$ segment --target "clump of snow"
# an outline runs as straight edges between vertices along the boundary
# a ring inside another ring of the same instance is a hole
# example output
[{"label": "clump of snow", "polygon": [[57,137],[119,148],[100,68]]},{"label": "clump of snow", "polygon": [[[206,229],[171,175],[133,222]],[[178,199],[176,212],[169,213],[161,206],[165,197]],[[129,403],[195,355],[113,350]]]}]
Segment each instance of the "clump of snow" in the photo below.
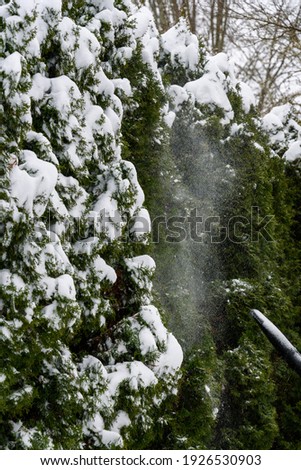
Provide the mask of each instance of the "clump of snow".
[{"label": "clump of snow", "polygon": [[111,427],[111,431],[118,433],[120,433],[121,429],[125,427],[128,427],[131,423],[131,421],[127,413],[123,411],[119,411],[117,416],[114,421]]},{"label": "clump of snow", "polygon": [[21,156],[24,163],[18,167],[13,168],[11,172],[11,193],[16,202],[19,207],[24,207],[31,216],[34,212],[37,216],[41,216],[45,211],[48,199],[55,187],[58,175],[56,167],[52,164],[39,159],[34,152],[24,150]]},{"label": "clump of snow", "polygon": [[226,54],[222,52],[221,52],[217,54],[209,58],[209,59],[205,65],[205,69],[207,72],[216,74],[220,71],[223,75],[221,76],[222,78],[227,75],[231,75],[232,78],[234,78],[234,74],[232,65],[230,63],[228,58]]},{"label": "clump of snow", "polygon": [[135,14],[129,17],[129,21],[133,20],[135,24],[134,29],[134,37],[136,38],[140,38],[145,35],[148,31],[150,26],[153,26],[153,16],[151,12],[148,8],[144,7],[140,7]]},{"label": "clump of snow", "polygon": [[249,283],[241,279],[232,279],[231,282],[231,289],[234,289],[235,292],[239,292],[242,295],[244,295],[249,292],[247,291],[253,290],[253,286]]},{"label": "clump of snow", "polygon": [[61,12],[62,6],[62,0],[51,0],[51,2],[48,0],[39,0],[38,4],[41,10],[45,9],[46,8],[50,8],[58,12]]},{"label": "clump of snow", "polygon": [[128,178],[130,179],[134,189],[136,193],[136,196],[135,201],[133,205],[133,210],[132,214],[139,208],[143,205],[145,198],[143,191],[138,181],[137,172],[135,167],[132,162],[127,161],[123,161],[123,166],[125,170],[128,174]]},{"label": "clump of snow", "polygon": [[[64,75],[50,79],[51,93],[51,98],[53,102],[54,107],[60,114],[64,118],[68,118],[73,109],[72,102],[75,100],[81,100],[81,94],[78,87],[69,77]],[[47,84],[47,78],[46,81]]]},{"label": "clump of snow", "polygon": [[273,143],[284,139],[283,123],[283,119],[285,119],[290,108],[286,105],[282,106],[284,107],[273,108],[273,110],[262,118],[263,129],[269,132],[271,141]]},{"label": "clump of snow", "polygon": [[113,446],[117,447],[121,447],[123,445],[123,441],[122,438],[119,433],[118,433],[111,431],[104,430],[101,434],[101,440],[104,446],[108,447],[109,448]]},{"label": "clump of snow", "polygon": [[117,276],[115,270],[111,267],[99,256],[98,256],[94,258],[93,263],[93,267],[95,271],[99,280],[101,282],[104,278],[105,279],[109,280],[112,284],[116,282]]},{"label": "clump of snow", "polygon": [[10,330],[7,326],[0,326],[0,333],[2,337],[3,339],[3,337],[10,341],[12,338],[12,334]]},{"label": "clump of snow", "polygon": [[229,122],[233,119],[234,115],[230,102],[224,89],[222,83],[218,79],[213,76],[204,75],[204,76],[194,81],[188,82],[185,86],[186,91],[192,94],[196,98],[197,103],[202,104],[207,104],[211,106],[216,106],[223,109],[226,117],[224,122]]},{"label": "clump of snow", "polygon": [[158,340],[159,342],[166,343],[167,339],[167,331],[165,327],[162,322],[160,315],[157,308],[151,304],[147,306],[143,306],[140,311],[139,314],[144,322],[147,324],[150,330]]},{"label": "clump of snow", "polygon": [[150,277],[153,273],[155,269],[155,263],[153,259],[148,255],[143,255],[131,258],[126,258],[125,262],[128,269],[132,278],[136,284],[144,293],[142,299],[143,304],[147,305],[151,303],[152,299],[152,283]]},{"label": "clump of snow", "polygon": [[172,111],[168,111],[170,112],[165,113],[164,117],[164,121],[166,125],[170,128],[172,128],[173,125],[176,117],[176,113]]},{"label": "clump of snow", "polygon": [[276,152],[280,152],[287,161],[293,161],[301,157],[300,146],[301,148],[301,127],[294,115],[294,111],[290,104],[274,107],[269,113],[262,118],[262,128],[268,133],[271,145],[275,148]]},{"label": "clump of snow", "polygon": [[256,101],[255,96],[250,86],[243,82],[239,82],[238,85],[239,92],[242,99],[243,109],[245,113],[249,113],[251,107],[255,107],[256,105]]},{"label": "clump of snow", "polygon": [[3,85],[4,92],[4,96],[7,97],[11,91],[12,87],[16,87],[18,84],[21,76],[22,70],[22,57],[19,52],[15,52],[3,59],[2,57],[0,60],[0,69],[3,74],[10,78],[4,78]]},{"label": "clump of snow", "polygon": [[126,362],[117,364],[108,367],[108,379],[109,383],[108,387],[111,395],[114,396],[116,395],[119,385],[125,381],[127,381],[129,385],[132,390],[137,390],[141,387],[145,388],[153,385],[157,384],[158,381],[153,371],[150,370],[146,365],[139,361],[133,361],[128,363]]},{"label": "clump of snow", "polygon": [[90,419],[85,425],[86,428],[93,432],[97,433],[101,433],[104,429],[104,422],[102,416],[98,413],[92,417],[94,418],[92,419]]},{"label": "clump of snow", "polygon": [[157,347],[156,340],[150,329],[147,327],[145,327],[140,330],[139,334],[140,348],[142,355],[145,355],[149,353],[149,352],[153,352],[157,351]]},{"label": "clump of snow", "polygon": [[101,46],[95,36],[87,28],[76,26],[74,22],[70,18],[64,17],[58,25],[58,31],[60,35],[60,39],[62,50],[68,53],[68,51],[74,47],[74,44],[77,44],[74,57],[75,57],[75,64],[78,69],[87,68],[92,65],[96,65],[96,59],[101,50]]},{"label": "clump of snow", "polygon": [[50,162],[57,166],[59,162],[57,158],[52,149],[51,145],[49,141],[42,133],[38,133],[33,131],[29,131],[26,135],[26,141],[29,143],[35,144],[37,145],[45,160]]},{"label": "clump of snow", "polygon": [[18,15],[21,17],[30,16],[32,14],[36,7],[36,1],[34,0],[17,0],[16,2]]},{"label": "clump of snow", "polygon": [[[222,121],[225,124],[230,122],[234,117],[234,113],[227,95],[229,86],[235,84],[235,82],[231,82],[230,66],[228,63],[226,55],[221,53],[216,56],[209,58],[206,65],[205,70],[206,73],[201,77],[193,81],[187,83],[184,88],[189,93],[193,96],[198,104],[205,105],[212,107],[216,106],[224,111],[225,117]],[[230,74],[230,78],[227,78],[226,74]]]},{"label": "clump of snow", "polygon": [[140,7],[130,18],[130,22],[132,19],[135,23],[134,36],[136,40],[139,39],[143,46],[142,57],[145,62],[150,65],[152,69],[156,72],[157,70],[157,61],[156,59],[159,53],[159,36],[158,31],[155,24],[153,16],[150,10],[145,7]]},{"label": "clump of snow", "polygon": [[107,377],[107,373],[105,368],[100,360],[93,356],[89,355],[84,357],[82,361],[78,367],[79,371],[82,373],[86,372],[88,370],[92,370],[95,374],[99,375],[99,374],[105,378]]},{"label": "clump of snow", "polygon": [[183,353],[182,349],[173,334],[168,333],[166,344],[166,349],[164,353],[160,355],[156,362],[155,369],[156,373],[160,376],[167,373],[167,374],[174,373],[179,370],[183,361]]},{"label": "clump of snow", "polygon": [[171,85],[168,90],[168,93],[171,101],[171,105],[175,112],[179,111],[180,107],[186,102],[190,100],[190,96],[186,90],[186,89],[177,85]]},{"label": "clump of snow", "polygon": [[244,124],[242,123],[238,125],[237,123],[233,123],[231,126],[230,131],[230,135],[233,136],[239,134],[242,130],[243,132],[244,126]]},{"label": "clump of snow", "polygon": [[111,81],[115,88],[115,91],[121,90],[127,97],[131,97],[133,93],[132,90],[132,88],[130,82],[127,78],[116,78]]},{"label": "clump of snow", "polygon": [[137,211],[133,218],[133,224],[130,230],[131,233],[135,235],[135,238],[139,240],[140,239],[142,238],[147,234],[151,232],[151,221],[149,213],[146,208],[142,208]]},{"label": "clump of snow", "polygon": [[135,271],[137,271],[142,269],[146,269],[152,271],[154,271],[156,266],[155,261],[148,255],[140,255],[142,256],[137,256],[132,258],[128,258],[125,260],[126,264],[130,270]]},{"label": "clump of snow", "polygon": [[285,152],[284,157],[285,157],[287,161],[293,161],[299,158],[301,158],[301,140],[294,142],[290,145],[289,149]]},{"label": "clump of snow", "polygon": [[63,274],[65,275],[59,276],[56,280],[57,287],[57,292],[59,297],[64,297],[71,300],[75,300],[76,298],[76,290],[74,284],[73,278],[69,275],[67,274]]},{"label": "clump of snow", "polygon": [[13,427],[14,432],[18,437],[24,446],[26,448],[30,448],[31,444],[32,439],[33,440],[37,430],[36,428],[28,429],[25,427],[21,421],[20,421],[16,423],[11,423]]},{"label": "clump of snow", "polygon": [[277,106],[272,109],[268,114],[263,117],[263,122],[267,127],[268,129],[270,122],[272,126],[276,125],[280,127],[288,118],[291,111],[291,106],[288,104],[284,104],[286,105]]},{"label": "clump of snow", "polygon": [[8,269],[4,269],[0,270],[0,286],[8,286],[10,285],[16,288],[17,291],[23,290],[25,287],[25,283],[23,279],[17,274],[13,273]]},{"label": "clump of snow", "polygon": [[[169,87],[168,92],[170,98],[169,109],[166,113],[166,119],[167,125],[172,125],[174,116],[168,113],[173,112],[177,113],[182,107],[184,103],[188,102],[192,105],[206,105],[213,111],[217,108],[223,110],[224,116],[221,120],[221,124],[225,125],[230,123],[234,118],[234,112],[227,94],[231,91],[241,96],[243,109],[245,113],[249,113],[252,107],[256,104],[254,95],[249,86],[244,83],[238,81],[235,76],[233,66],[225,53],[219,53],[212,57],[208,57],[203,69],[203,73],[200,77],[186,83],[183,87],[174,84]],[[172,58],[176,56],[179,61],[177,42],[175,36],[176,26],[163,35],[165,42],[163,46]],[[190,71],[195,69],[186,63]],[[183,51],[185,40],[181,45]],[[198,47],[194,41],[191,42]],[[181,64],[184,65],[184,59]]]},{"label": "clump of snow", "polygon": [[169,54],[174,65],[178,62],[188,69],[195,70],[199,62],[199,49],[197,36],[190,32],[185,19],[181,18],[179,22],[165,33],[161,37],[163,51]]}]

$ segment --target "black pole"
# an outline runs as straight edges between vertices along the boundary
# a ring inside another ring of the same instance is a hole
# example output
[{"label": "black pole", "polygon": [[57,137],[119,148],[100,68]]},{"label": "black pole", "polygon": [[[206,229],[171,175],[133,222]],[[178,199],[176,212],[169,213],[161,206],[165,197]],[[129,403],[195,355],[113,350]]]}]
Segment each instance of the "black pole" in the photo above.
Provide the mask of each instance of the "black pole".
[{"label": "black pole", "polygon": [[301,354],[297,350],[276,326],[269,320],[258,310],[254,309],[250,311],[251,316],[257,321],[262,330],[269,340],[278,351],[291,368],[293,368],[301,377]]}]

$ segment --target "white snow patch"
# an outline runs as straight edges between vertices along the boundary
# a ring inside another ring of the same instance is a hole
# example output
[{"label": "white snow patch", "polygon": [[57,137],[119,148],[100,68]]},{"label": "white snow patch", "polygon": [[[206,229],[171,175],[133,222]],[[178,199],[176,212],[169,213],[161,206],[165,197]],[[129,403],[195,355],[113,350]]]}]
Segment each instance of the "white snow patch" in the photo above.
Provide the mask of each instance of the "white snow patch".
[{"label": "white snow patch", "polygon": [[[55,11],[60,12],[62,8],[62,0],[38,0],[38,4],[41,10],[48,8]],[[26,1],[28,0],[23,0]]]},{"label": "white snow patch", "polygon": [[101,434],[101,440],[104,445],[108,447],[110,447],[113,445],[117,447],[121,447],[123,443],[123,441],[120,435],[121,434],[116,433],[116,432],[104,430]]},{"label": "white snow patch", "polygon": [[73,278],[68,274],[64,274],[56,278],[53,278],[48,276],[44,276],[41,281],[41,285],[44,287],[45,291],[46,298],[50,299],[51,298],[57,295],[64,298],[71,300],[76,300],[76,290],[74,284]]},{"label": "white snow patch", "polygon": [[233,74],[233,69],[230,63],[226,54],[222,52],[219,53],[211,57],[210,58],[205,66],[205,70],[211,72],[215,74],[218,70],[220,71],[224,74]]},{"label": "white snow patch", "polygon": [[176,113],[172,111],[168,111],[164,116],[164,121],[166,125],[170,128],[172,128],[174,122],[176,117]]},{"label": "white snow patch", "polygon": [[22,17],[24,17],[28,15],[31,16],[36,6],[36,0],[19,0],[16,2],[18,6],[18,14]]},{"label": "white snow patch", "polygon": [[293,161],[297,159],[297,158],[301,158],[301,141],[299,140],[297,141],[292,143],[287,151],[285,152],[284,157],[285,157],[287,161]]},{"label": "white snow patch", "polygon": [[109,280],[112,284],[116,282],[117,278],[117,276],[115,270],[111,267],[99,256],[97,256],[93,261],[93,267],[95,271],[97,274],[99,281],[101,281],[105,279]]},{"label": "white snow patch", "polygon": [[19,275],[11,273],[12,272],[8,269],[2,269],[4,270],[0,270],[0,285],[4,286],[8,286],[11,285],[15,287],[17,291],[23,290],[25,287],[25,283],[21,277]]},{"label": "white snow patch", "polygon": [[39,73],[36,73],[32,78],[32,86],[29,92],[29,96],[33,99],[37,101],[38,101],[42,100],[45,94],[50,90],[51,86],[51,79],[48,78],[44,76]]},{"label": "white snow patch", "polygon": [[158,358],[154,369],[157,375],[161,376],[166,373],[173,374],[180,369],[181,365],[183,361],[183,352],[181,347],[175,337],[170,333],[168,333],[166,344],[166,348],[165,352],[161,354]]},{"label": "white snow patch", "polygon": [[125,160],[123,160],[122,164],[124,168],[127,171],[128,175],[128,179],[130,180],[133,187],[136,191],[136,200],[132,208],[132,214],[134,214],[136,210],[142,206],[144,202],[145,198],[143,191],[138,181],[137,172],[135,167],[133,163]]},{"label": "white snow patch", "polygon": [[168,93],[170,97],[171,101],[171,105],[175,112],[179,111],[180,108],[183,103],[186,102],[191,99],[189,94],[187,93],[186,89],[177,85],[171,85],[168,89]]},{"label": "white snow patch", "polygon": [[139,361],[133,361],[131,362],[118,363],[113,366],[109,366],[108,377],[109,384],[108,386],[111,396],[116,396],[119,385],[124,381],[128,381],[129,385],[132,390],[137,390],[141,387],[145,388],[157,383],[157,379],[153,371],[149,369],[146,365]]},{"label": "white snow patch", "polygon": [[134,36],[137,40],[137,38],[141,38],[143,36],[147,33],[149,28],[152,24],[154,20],[153,21],[153,16],[150,10],[146,7],[141,7],[135,14],[130,17],[129,16],[129,21],[133,21],[135,22],[134,31]]},{"label": "white snow patch", "polygon": [[104,427],[104,422],[102,416],[98,413],[94,415],[93,418],[88,421],[85,426],[86,428],[95,433],[100,433],[103,431]]},{"label": "white snow patch", "polygon": [[131,233],[135,234],[136,238],[142,237],[147,234],[151,232],[151,221],[149,213],[147,209],[143,208],[140,208],[134,217],[133,224],[131,228]]},{"label": "white snow patch", "polygon": [[165,327],[162,322],[158,309],[152,305],[142,307],[139,313],[144,322],[146,322],[149,327],[151,331],[160,342],[165,343],[167,342],[168,333]]},{"label": "white snow patch", "polygon": [[130,270],[145,269],[147,269],[151,271],[155,270],[156,266],[155,261],[148,255],[142,255],[136,257],[130,258],[126,258],[125,260],[126,264]]},{"label": "white snow patch", "polygon": [[163,50],[170,55],[172,63],[175,64],[179,62],[187,68],[191,70],[195,70],[199,62],[199,49],[197,36],[190,32],[185,19],[181,18],[179,22],[165,33],[161,37]]},{"label": "white snow patch", "polygon": [[76,290],[74,284],[73,278],[69,275],[65,274],[60,276],[56,279],[58,296],[66,298],[70,300],[76,300]]},{"label": "white snow patch", "polygon": [[230,122],[234,117],[234,113],[231,106],[230,102],[224,89],[223,85],[218,78],[210,74],[206,74],[198,79],[194,81],[189,82],[184,86],[185,90],[193,95],[198,103],[201,104],[215,105],[216,106],[223,109],[225,113],[225,123]]},{"label": "white snow patch", "polygon": [[119,411],[111,427],[111,431],[115,432],[116,433],[120,433],[120,431],[123,427],[127,427],[130,426],[131,422],[131,421],[128,415],[125,411]]},{"label": "white snow patch", "polygon": [[0,326],[0,331],[1,335],[8,339],[9,340],[11,340],[12,336],[10,330],[5,326]]},{"label": "white snow patch", "polygon": [[256,101],[255,96],[250,86],[243,82],[239,82],[239,91],[242,98],[243,109],[245,113],[249,113],[251,107],[256,105]]},{"label": "white snow patch", "polygon": [[154,336],[148,327],[144,327],[140,330],[139,334],[140,348],[142,355],[144,355],[150,352],[158,351],[157,350],[157,346],[156,341]]},{"label": "white snow patch", "polygon": [[5,58],[0,60],[0,70],[11,79],[4,78],[3,85],[4,92],[6,97],[8,96],[11,90],[11,81],[14,87],[16,87],[20,81],[22,70],[22,61],[21,63],[22,57],[19,52],[15,52]]},{"label": "white snow patch", "polygon": [[102,69],[100,67],[100,69],[95,75],[95,81],[98,82],[97,90],[96,91],[101,94],[104,94],[105,96],[112,97],[115,88],[113,80],[110,80],[106,75]]},{"label": "white snow patch", "polygon": [[37,216],[41,216],[44,212],[46,208],[50,194],[52,193],[56,184],[58,175],[56,167],[51,163],[38,159],[35,153],[31,151],[25,150],[22,153],[23,164],[18,167],[14,167],[11,172],[11,196],[16,199],[17,205],[20,207],[24,207],[31,216],[34,212]]},{"label": "white snow patch", "polygon": [[116,78],[118,79],[113,79],[112,82],[115,88],[115,90],[121,90],[127,97],[131,97],[133,93],[132,90],[132,88],[130,82],[127,78]]},{"label": "white snow patch", "polygon": [[253,286],[249,283],[240,279],[232,279],[231,284],[234,288],[236,292],[244,293],[248,291],[253,289]]}]

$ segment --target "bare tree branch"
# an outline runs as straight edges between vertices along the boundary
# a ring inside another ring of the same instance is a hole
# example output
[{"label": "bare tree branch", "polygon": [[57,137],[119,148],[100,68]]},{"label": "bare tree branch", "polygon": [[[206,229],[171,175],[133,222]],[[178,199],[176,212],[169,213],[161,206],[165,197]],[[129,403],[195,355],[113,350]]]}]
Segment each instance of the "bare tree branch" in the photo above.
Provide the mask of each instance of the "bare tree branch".
[{"label": "bare tree branch", "polygon": [[200,34],[208,50],[213,53],[225,51],[237,58],[237,72],[240,79],[248,82],[257,94],[259,110],[263,112],[268,111],[274,104],[286,99],[293,100],[295,104],[299,101],[301,107],[301,2],[296,0],[133,0],[137,3],[148,4],[153,11],[158,28],[162,33],[178,22],[181,16],[186,17],[192,32]]}]

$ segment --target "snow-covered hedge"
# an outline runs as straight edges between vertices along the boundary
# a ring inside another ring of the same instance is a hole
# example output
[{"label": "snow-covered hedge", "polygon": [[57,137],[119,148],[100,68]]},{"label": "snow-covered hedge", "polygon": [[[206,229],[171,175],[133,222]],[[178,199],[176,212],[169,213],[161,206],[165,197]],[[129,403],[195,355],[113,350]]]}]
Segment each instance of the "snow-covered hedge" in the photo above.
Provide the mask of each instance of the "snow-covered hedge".
[{"label": "snow-covered hedge", "polygon": [[[262,121],[256,113],[254,96],[248,86],[237,80],[225,53],[208,58],[198,38],[190,32],[184,19],[160,37],[149,9],[136,7],[130,0],[8,0],[0,5],[1,42],[4,52],[0,60],[1,94],[0,116],[4,131],[1,146],[0,228],[0,448],[19,449],[45,448],[84,449],[157,445],[156,433],[168,436],[170,445],[202,448],[210,443],[212,428],[228,423],[236,446],[254,438],[255,448],[266,427],[272,429],[266,440],[268,447],[276,434],[274,407],[270,409],[267,426],[259,406],[257,423],[248,428],[243,406],[256,389],[265,402],[273,402],[274,388],[266,385],[270,372],[260,373],[270,359],[266,350],[258,361],[258,378],[245,379],[240,370],[255,350],[252,338],[239,337],[243,323],[244,307],[269,273],[277,270],[272,243],[248,243],[248,226],[241,223],[238,243],[232,243],[231,234],[222,244],[202,244],[201,258],[199,243],[182,250],[177,246],[159,247],[161,289],[183,324],[181,335],[190,330],[192,343],[206,323],[211,321],[220,349],[224,348],[225,390],[231,406],[218,409],[221,385],[210,368],[219,366],[210,331],[200,336],[207,339],[182,369],[183,351],[173,334],[169,332],[153,299],[152,277],[157,266],[147,252],[152,216],[180,213],[199,207],[207,217],[221,214],[221,221],[249,215],[251,205],[260,207],[262,215],[278,213],[270,227],[273,236],[287,217],[279,189],[284,183],[282,155],[289,161],[300,158],[300,126],[287,105],[273,109]],[[216,272],[223,291],[213,308],[199,292],[199,286],[207,282],[206,295]],[[236,356],[228,346],[224,320],[218,325],[209,317],[225,295],[224,317],[229,324],[230,345],[237,344]],[[278,303],[290,308],[276,282],[270,287]],[[237,384],[241,384],[245,400],[235,401]],[[231,418],[237,414],[242,425],[232,429]],[[182,400],[171,401],[180,385]],[[228,434],[227,428],[220,441],[224,447]],[[272,205],[276,196],[282,204]],[[188,257],[194,268],[188,270]],[[267,308],[275,308],[270,299]],[[181,259],[186,269],[179,269]],[[182,371],[185,379],[178,383]],[[243,440],[238,436],[246,429]]]},{"label": "snow-covered hedge", "polygon": [[135,233],[135,219],[140,217],[149,220],[134,165],[122,158],[121,131],[124,108],[137,105],[132,98],[131,82],[120,71],[136,53],[147,67],[152,80],[162,87],[155,57],[159,49],[158,35],[149,10],[136,11],[130,1],[94,0],[85,1],[13,0],[0,7],[0,14],[3,26],[1,36],[5,51],[1,61],[1,82],[3,93],[1,112],[4,129],[1,204],[1,254],[0,285],[1,297],[0,336],[1,374],[0,379],[1,427],[0,448],[99,448],[125,445],[133,427],[145,432],[154,425],[155,411],[166,397],[176,391],[177,374],[182,362],[182,350],[172,334],[167,331],[156,308],[152,305],[151,280],[155,266],[153,260],[143,252],[148,234]]}]

